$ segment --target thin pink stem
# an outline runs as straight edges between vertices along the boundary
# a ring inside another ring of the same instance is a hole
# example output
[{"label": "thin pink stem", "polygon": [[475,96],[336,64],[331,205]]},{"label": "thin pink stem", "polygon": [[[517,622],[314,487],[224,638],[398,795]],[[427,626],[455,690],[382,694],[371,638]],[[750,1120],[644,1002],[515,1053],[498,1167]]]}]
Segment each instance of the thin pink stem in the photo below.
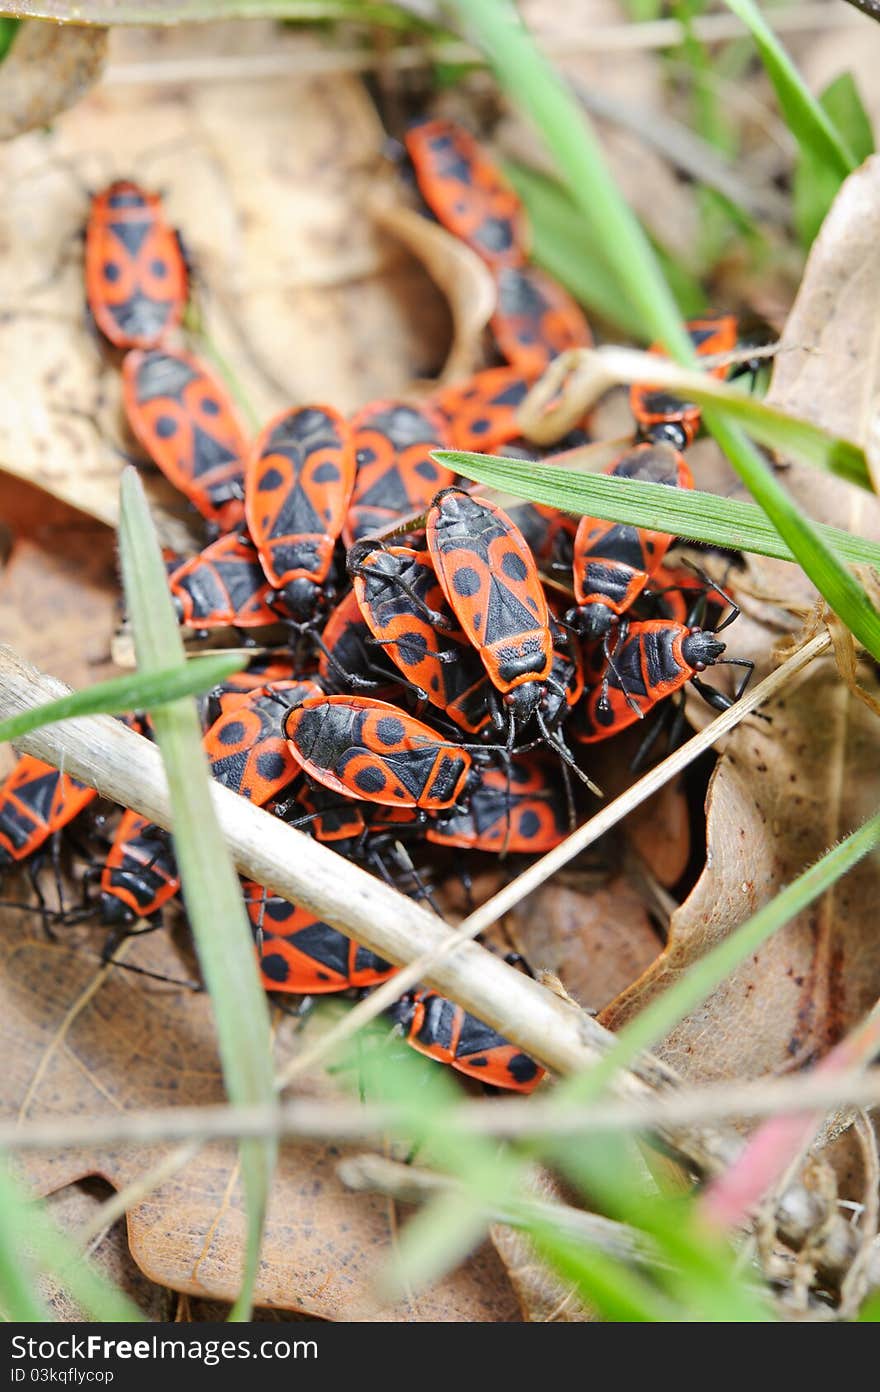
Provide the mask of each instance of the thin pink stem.
[{"label": "thin pink stem", "polygon": [[[727,1229],[743,1225],[768,1191],[778,1184],[789,1168],[809,1145],[821,1127],[824,1112],[810,1112],[776,1117],[766,1122],[757,1129],[741,1155],[728,1171],[709,1185],[700,1202],[700,1212],[711,1224]],[[862,1071],[880,1051],[880,1001],[864,1021],[817,1065],[814,1073],[842,1075]]]}]

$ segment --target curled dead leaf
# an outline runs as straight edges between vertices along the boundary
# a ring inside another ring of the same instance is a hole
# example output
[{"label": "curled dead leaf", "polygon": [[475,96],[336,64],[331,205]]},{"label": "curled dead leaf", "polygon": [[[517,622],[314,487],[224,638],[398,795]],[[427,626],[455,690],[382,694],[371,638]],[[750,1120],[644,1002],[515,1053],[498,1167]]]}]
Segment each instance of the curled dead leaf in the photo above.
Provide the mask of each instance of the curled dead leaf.
[{"label": "curled dead leaf", "polygon": [[405,245],[410,252],[420,260],[449,303],[454,329],[453,340],[439,380],[445,382],[468,376],[483,362],[483,335],[495,309],[497,296],[495,284],[488,267],[472,249],[441,226],[405,205],[374,198],[370,204],[371,215],[379,226]]},{"label": "curled dead leaf", "polygon": [[58,114],[77,103],[99,79],[107,50],[108,30],[97,27],[64,26],[31,20],[23,23],[16,34],[12,47],[0,67],[0,140],[8,140],[25,132],[48,125]]},{"label": "curled dead leaf", "polygon": [[571,349],[556,357],[522,402],[517,415],[517,423],[525,438],[545,448],[560,440],[579,424],[603,394],[616,385],[617,379],[607,371],[601,349]]}]

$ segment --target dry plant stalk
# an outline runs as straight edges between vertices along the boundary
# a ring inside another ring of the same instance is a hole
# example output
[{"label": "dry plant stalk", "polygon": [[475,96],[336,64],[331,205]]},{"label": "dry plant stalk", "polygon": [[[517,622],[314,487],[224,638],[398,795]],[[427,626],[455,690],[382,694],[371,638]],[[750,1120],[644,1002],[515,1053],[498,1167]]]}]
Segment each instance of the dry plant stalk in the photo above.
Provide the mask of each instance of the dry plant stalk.
[{"label": "dry plant stalk", "polygon": [[[576,1240],[583,1241],[623,1261],[634,1261],[643,1266],[665,1266],[654,1244],[646,1235],[624,1224],[557,1202],[523,1199],[517,1205],[515,1213],[500,1209],[486,1211],[487,1222],[508,1223],[532,1219],[551,1224]],[[346,1158],[335,1167],[342,1183],[352,1190],[380,1193],[405,1204],[416,1204],[459,1189],[456,1181],[437,1173],[368,1153]]]},{"label": "dry plant stalk", "polygon": [[[449,1123],[466,1134],[513,1140],[547,1137],[563,1139],[591,1132],[641,1133],[670,1125],[688,1126],[698,1122],[785,1115],[813,1108],[880,1107],[880,1080],[874,1071],[844,1078],[811,1074],[689,1088],[571,1107],[563,1113],[534,1095],[525,1107],[519,1099],[497,1098],[489,1108],[481,1100],[466,1100],[457,1105]],[[156,1143],[166,1141],[280,1137],[308,1140],[317,1138],[341,1142],[380,1140],[404,1119],[407,1111],[393,1104],[301,1097],[275,1107],[211,1105],[166,1107],[142,1112],[123,1111],[96,1116],[54,1115],[21,1121],[0,1121],[0,1150],[35,1150]]]}]

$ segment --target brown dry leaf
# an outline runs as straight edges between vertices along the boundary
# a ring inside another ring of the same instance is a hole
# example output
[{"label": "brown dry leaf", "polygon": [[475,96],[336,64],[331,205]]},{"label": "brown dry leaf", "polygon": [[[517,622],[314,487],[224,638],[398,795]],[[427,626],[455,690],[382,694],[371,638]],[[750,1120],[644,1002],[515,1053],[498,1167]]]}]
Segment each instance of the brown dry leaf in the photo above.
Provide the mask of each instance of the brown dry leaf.
[{"label": "brown dry leaf", "polygon": [[[657,963],[605,1013],[605,1022],[617,1028],[709,947],[766,902],[833,844],[876,811],[880,756],[877,717],[848,689],[830,658],[812,664],[766,712],[771,721],[746,720],[726,745],[709,792],[707,867],[689,899],[672,918],[669,946]],[[880,891],[880,864],[872,856],[778,934],[716,992],[703,1008],[676,1028],[659,1051],[690,1079],[748,1076],[795,1067],[824,1052],[880,997],[880,945],[876,932],[876,905]],[[846,181],[813,248],[799,295],[783,334],[769,400],[854,439],[862,439],[879,384],[880,261],[866,219],[876,219],[880,197],[880,160],[873,158]],[[729,578],[747,613],[728,633],[731,652],[756,657],[765,671],[775,642],[793,631],[815,602],[816,594],[797,567],[749,556],[745,569]],[[880,536],[880,510],[869,494],[807,467],[785,467],[782,481],[813,517],[875,537]],[[860,663],[860,683],[875,698],[880,690],[873,664]]]},{"label": "brown dry leaf", "polygon": [[107,49],[107,30],[99,28],[64,27],[26,20],[17,32],[13,44],[0,69],[0,140],[6,140],[47,124],[61,112],[74,105],[99,78]]},{"label": "brown dry leaf", "polygon": [[[150,1282],[140,1271],[130,1254],[125,1221],[120,1219],[100,1232],[85,1246],[91,1265],[132,1299],[147,1320],[162,1322],[173,1318],[174,1293]],[[110,1186],[99,1180],[86,1180],[68,1186],[47,1197],[46,1203],[50,1218],[57,1227],[76,1241],[84,1230],[98,1220],[99,1211],[112,1193]],[[63,1323],[83,1321],[86,1317],[71,1300],[67,1291],[53,1278],[45,1277],[38,1282],[41,1296],[50,1309],[53,1320]]]},{"label": "brown dry leaf", "polygon": [[[108,528],[21,481],[0,478],[0,508],[13,541],[7,563],[0,571],[0,635],[44,670],[51,671],[73,686],[84,686],[113,675],[109,656],[111,639],[118,616],[118,592],[114,535]],[[9,746],[0,746],[0,776],[4,775],[14,758]]]},{"label": "brown dry leaf", "polygon": [[[602,1020],[616,1028],[685,970],[690,963],[758,909],[837,840],[875,811],[880,758],[876,719],[840,682],[831,660],[816,663],[767,711],[773,723],[753,722],[730,743],[714,777],[709,795],[707,867],[687,902],[673,915],[669,946],[657,963],[608,1010]],[[688,1078],[704,1080],[753,1075],[799,1066],[823,1052],[864,1014],[880,994],[880,943],[874,930],[880,866],[873,858],[862,862],[837,888],[791,922],[721,987],[698,1013],[679,1024],[660,1051]]]},{"label": "brown dry leaf", "polygon": [[[3,1089],[3,1114],[24,1117],[72,1113],[94,1115],[168,1105],[207,1105],[223,1099],[209,1000],[183,988],[99,966],[102,933],[81,931],[56,944],[44,940],[36,919],[9,916],[2,928],[2,1035],[9,1064]],[[387,1199],[346,1191],[334,1175],[340,1149],[331,1145],[284,1145],[273,1189],[262,1255],[257,1301],[332,1319],[491,1321],[517,1318],[516,1302],[496,1256],[487,1247],[430,1291],[393,1307],[377,1305],[371,1285],[396,1236],[397,1217]],[[201,1297],[230,1301],[236,1293],[245,1223],[234,1148],[220,1144],[204,1147],[199,1156],[128,1213],[129,1239],[134,1260],[152,1282]],[[88,1175],[98,1175],[119,1189],[141,1178],[170,1148],[154,1147],[30,1156],[24,1167],[28,1180],[46,1194]],[[134,941],[124,960],[181,980],[192,976],[190,955],[164,931]],[[302,1037],[292,1016],[277,1012],[275,1038],[278,1064],[290,1057]],[[316,1078],[307,1085],[312,1093],[323,1086]]]},{"label": "brown dry leaf", "polygon": [[597,1010],[632,983],[655,959],[662,945],[639,896],[621,875],[591,894],[551,883],[526,898],[503,920],[507,935],[535,971],[548,971],[559,977],[568,992],[582,1006]]},{"label": "brown dry leaf", "polygon": [[809,256],[802,288],[789,320],[776,359],[768,403],[793,411],[835,433],[846,431],[856,443],[865,444],[880,391],[880,252],[874,232],[880,218],[880,156],[872,156],[846,180],[828,215]]},{"label": "brown dry leaf", "polygon": [[[381,164],[382,129],[363,86],[351,76],[284,78],[182,85],[162,82],[163,62],[180,54],[298,52],[312,40],[268,24],[251,22],[173,33],[112,33],[111,52],[117,85],[101,85],[47,131],[24,136],[0,150],[0,167],[7,193],[0,215],[3,268],[0,275],[0,464],[111,524],[116,519],[118,474],[131,447],[121,418],[118,356],[104,349],[86,322],[80,237],[88,209],[87,189],[128,175],[162,191],[170,220],[182,230],[195,263],[199,305],[208,336],[230,367],[260,420],[293,403],[322,399],[347,412],[376,397],[399,394],[416,378],[434,376],[446,356],[449,312],[425,271],[363,213]],[[125,85],[126,62],[134,59],[155,69],[154,84]],[[180,527],[165,538],[181,545]]]},{"label": "brown dry leaf", "polygon": [[[530,1322],[592,1322],[596,1316],[581,1300],[573,1287],[563,1282],[537,1255],[527,1236],[520,1230],[498,1224],[491,1228],[492,1241],[506,1267],[512,1285],[518,1296],[525,1318]],[[549,1203],[567,1200],[556,1180],[546,1171],[535,1168],[530,1175],[529,1187],[533,1198]]]}]

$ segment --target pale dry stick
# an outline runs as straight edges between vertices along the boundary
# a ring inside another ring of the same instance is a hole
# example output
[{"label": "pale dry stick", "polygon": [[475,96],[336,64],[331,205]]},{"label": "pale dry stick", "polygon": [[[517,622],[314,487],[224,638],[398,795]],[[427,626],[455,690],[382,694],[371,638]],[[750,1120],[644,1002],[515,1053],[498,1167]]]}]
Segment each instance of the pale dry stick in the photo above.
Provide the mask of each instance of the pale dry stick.
[{"label": "pale dry stick", "polygon": [[[724,77],[716,67],[701,73],[701,84],[710,87],[727,112],[752,130],[761,133],[767,140],[767,145],[750,148],[748,163],[750,177],[771,181],[782,172],[789,169],[797,149],[797,140],[762,87],[755,89],[733,77]],[[693,71],[687,61],[669,56],[664,65],[669,82],[691,82]]]},{"label": "pale dry stick", "polygon": [[[160,60],[155,62],[108,65],[100,81],[109,86],[170,83],[187,85],[262,81],[287,77],[305,77],[321,73],[414,68],[429,64],[431,51],[424,46],[401,46],[381,54],[374,50],[306,49],[296,53],[273,53]],[[584,107],[594,115],[634,133],[680,169],[723,194],[750,213],[780,224],[790,220],[790,202],[772,186],[764,188],[748,184],[729,160],[695,134],[659,111],[617,100],[574,79],[572,85]],[[465,60],[480,61],[478,52],[455,42],[446,46],[446,59],[451,51]]]},{"label": "pale dry stick", "polygon": [[[514,1141],[546,1136],[557,1140],[607,1132],[633,1133],[734,1119],[757,1118],[815,1110],[880,1107],[880,1072],[862,1073],[848,1077],[824,1077],[815,1073],[649,1093],[568,1108],[563,1112],[534,1095],[525,1106],[521,1099],[496,1099],[489,1108],[483,1100],[464,1100],[449,1112],[449,1128],[467,1134]],[[406,1106],[344,1099],[320,1100],[302,1097],[275,1107],[213,1105],[200,1107],[168,1107],[140,1113],[124,1112],[91,1116],[53,1116],[20,1123],[0,1120],[0,1151],[33,1151],[78,1148],[91,1143],[102,1148],[190,1140],[261,1139],[275,1137],[344,1143],[372,1141],[405,1124],[409,1115]]]},{"label": "pale dry stick", "polygon": [[[667,1267],[655,1245],[647,1235],[626,1225],[560,1202],[522,1199],[512,1206],[486,1211],[486,1224],[500,1223],[515,1226],[536,1221],[550,1225],[576,1240],[584,1242],[620,1259],[654,1267]],[[407,1204],[417,1204],[460,1189],[460,1184],[447,1176],[372,1154],[362,1154],[345,1159],[336,1165],[336,1173],[345,1187],[360,1192],[376,1192]]]},{"label": "pale dry stick", "polygon": [[[700,361],[701,367],[707,371],[717,367],[726,367],[749,363],[753,361],[770,359],[781,353],[779,340],[752,347],[744,346],[728,352],[701,356]],[[785,351],[796,351],[793,349]]]},{"label": "pale dry stick", "polygon": [[[791,677],[832,645],[828,633],[817,635],[739,701],[646,774],[632,786],[470,915],[440,948],[423,955],[357,1005],[312,1048],[292,1061],[279,1077],[283,1086],[324,1059],[419,981],[430,976],[442,958],[448,958],[458,947],[479,935],[577,855],[609,831],[740,722],[787,684]],[[610,1047],[614,1036],[603,1031],[608,1041],[603,1048]]]}]

